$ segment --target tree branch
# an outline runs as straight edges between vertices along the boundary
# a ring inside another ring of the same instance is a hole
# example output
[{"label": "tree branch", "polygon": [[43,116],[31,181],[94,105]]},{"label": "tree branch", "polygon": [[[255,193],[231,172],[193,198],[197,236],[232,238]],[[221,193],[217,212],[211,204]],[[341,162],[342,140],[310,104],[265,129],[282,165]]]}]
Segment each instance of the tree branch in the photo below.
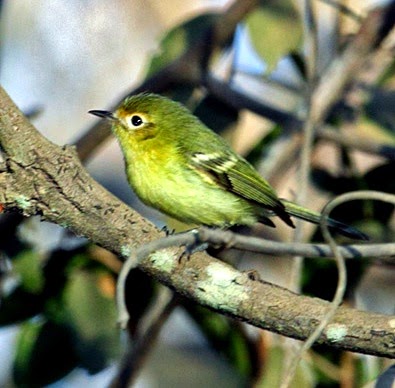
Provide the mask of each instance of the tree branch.
[{"label": "tree branch", "polygon": [[[267,240],[255,237],[241,235],[223,230],[202,227],[198,229],[198,239],[202,242],[207,242],[214,245],[223,245],[229,248],[234,248],[251,252],[284,256],[301,256],[315,258],[332,258],[333,255],[329,246],[325,244],[297,243],[289,243]],[[338,245],[341,255],[346,259],[381,258],[393,264],[395,257],[395,243],[387,243],[383,244],[362,244]],[[186,240],[185,244],[190,242]]]},{"label": "tree branch", "polygon": [[29,123],[11,100],[4,90],[0,87],[0,144],[6,158],[6,169],[0,173],[0,202],[8,209],[15,209],[26,216],[41,215],[43,219],[71,229],[77,235],[88,236],[98,244],[112,251],[128,257],[128,250],[140,244],[161,236],[155,227],[94,181],[82,166],[73,147],[60,147],[48,141]]},{"label": "tree branch", "polygon": [[[128,270],[140,264],[140,268],[145,268],[147,260],[152,263],[155,275],[164,283],[191,299],[214,310],[247,322],[255,326],[297,339],[306,339],[325,315],[330,303],[319,299],[295,294],[281,287],[257,279],[252,280],[247,273],[241,273],[230,266],[216,260],[208,260],[206,255],[192,255],[190,259],[179,264],[169,248],[178,245],[192,245],[206,239],[199,237],[199,231],[205,236],[206,227],[196,232],[174,235],[143,245],[134,252],[126,263],[121,274],[124,279],[127,275]],[[340,307],[334,317],[317,342],[347,350],[395,358],[395,317],[360,311],[355,309]],[[121,309],[120,323],[125,326],[128,317],[121,294],[118,301]],[[212,235],[210,231],[205,237]],[[121,283],[119,290],[123,289]]]},{"label": "tree branch", "polygon": [[133,385],[144,362],[150,351],[156,342],[159,335],[160,331],[173,311],[179,304],[178,297],[165,287],[163,287],[159,292],[160,296],[154,307],[155,311],[149,313],[150,322],[146,330],[141,334],[137,338],[130,336],[131,341],[121,362],[119,367],[119,371],[110,385],[111,388],[125,388],[133,386]]},{"label": "tree branch", "polygon": [[[90,177],[80,163],[73,148],[57,146],[45,139],[24,117],[5,92],[0,87],[0,143],[6,160],[4,170],[0,172],[0,203],[8,210],[18,210],[26,216],[39,215],[44,219],[68,228],[78,235],[82,235],[123,257],[129,257],[134,248],[162,236],[155,227],[112,195]],[[152,254],[141,261],[140,268],[179,293],[216,311],[250,323],[256,326],[294,338],[305,339],[318,323],[326,310],[328,302],[315,298],[300,296],[280,287],[264,282],[251,280],[247,275],[203,253],[193,254],[189,261],[178,263],[180,248],[169,248]],[[395,358],[395,317],[360,311],[348,308],[341,308],[318,342],[353,351]]]}]

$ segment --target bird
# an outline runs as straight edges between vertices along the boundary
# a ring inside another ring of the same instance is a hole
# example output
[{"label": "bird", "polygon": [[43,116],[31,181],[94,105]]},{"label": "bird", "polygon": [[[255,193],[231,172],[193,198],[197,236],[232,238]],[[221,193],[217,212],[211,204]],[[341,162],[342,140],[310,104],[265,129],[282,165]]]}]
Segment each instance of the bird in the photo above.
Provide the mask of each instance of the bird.
[{"label": "bird", "polygon": [[[112,131],[118,140],[124,157],[126,174],[130,186],[143,203],[175,219],[187,224],[214,227],[225,229],[237,226],[252,226],[258,222],[275,228],[272,217],[276,216],[287,225],[295,228],[292,216],[318,225],[321,220],[321,214],[279,197],[274,189],[247,160],[235,152],[225,140],[205,125],[182,104],[161,95],[149,93],[127,96],[113,112],[104,110],[89,110],[90,114],[109,120],[112,125]],[[327,225],[333,231],[353,239],[364,240],[369,239],[364,233],[342,222],[328,218]]]}]

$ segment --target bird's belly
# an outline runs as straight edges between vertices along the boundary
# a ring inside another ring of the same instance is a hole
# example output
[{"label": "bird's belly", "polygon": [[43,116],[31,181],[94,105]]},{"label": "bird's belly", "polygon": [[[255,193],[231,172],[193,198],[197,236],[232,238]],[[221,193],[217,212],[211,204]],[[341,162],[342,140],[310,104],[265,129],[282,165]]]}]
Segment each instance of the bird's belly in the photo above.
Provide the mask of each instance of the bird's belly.
[{"label": "bird's belly", "polygon": [[[150,166],[144,165],[145,173],[132,174],[137,165],[130,169],[129,180],[131,185],[138,196],[144,203],[180,221],[190,224],[217,226],[221,227],[235,225],[250,225],[256,222],[257,218],[253,207],[245,200],[219,187],[202,180],[200,176],[190,170],[185,171],[181,169],[177,170],[173,168],[167,171],[165,167],[154,164]],[[160,175],[160,179],[152,178]],[[150,172],[146,168],[151,168]]]}]

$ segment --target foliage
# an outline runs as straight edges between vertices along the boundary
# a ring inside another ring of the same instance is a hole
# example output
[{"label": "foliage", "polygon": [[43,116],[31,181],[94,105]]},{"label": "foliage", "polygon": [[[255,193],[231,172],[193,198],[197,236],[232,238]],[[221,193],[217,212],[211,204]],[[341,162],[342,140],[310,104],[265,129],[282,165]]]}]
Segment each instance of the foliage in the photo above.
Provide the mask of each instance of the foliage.
[{"label": "foliage", "polygon": [[[47,257],[21,242],[14,234],[12,248],[1,239],[2,248],[12,260],[12,272],[5,276],[14,283],[7,291],[3,290],[0,307],[0,324],[4,326],[19,323],[21,327],[14,360],[14,379],[17,386],[40,386],[56,381],[78,366],[92,373],[100,371],[120,356],[120,343],[116,325],[114,298],[116,276],[109,268],[100,263],[88,244],[75,249],[54,249]],[[259,381],[263,387],[276,380],[285,356],[277,345],[271,346],[268,340],[263,346],[264,337],[251,336],[244,326],[200,307],[182,303],[184,309],[194,320],[212,348],[225,358],[246,381]],[[301,20],[289,1],[263,3],[244,20],[255,51],[266,64],[269,72],[274,70],[281,59],[301,52]],[[386,144],[393,152],[395,141],[393,106],[394,67],[393,62],[384,76],[376,83],[368,101],[355,108],[340,100],[327,119],[327,123],[336,123],[335,131],[345,125],[352,125],[354,138],[363,137],[369,141]],[[337,145],[334,171],[322,166],[313,168],[312,182],[321,192],[333,196],[352,190],[363,189],[377,190],[395,194],[394,161],[384,159],[360,171],[355,162],[353,150]],[[207,90],[203,98],[194,85],[181,83],[164,92],[192,107],[201,120],[218,133],[236,127],[243,112],[236,105]],[[173,62],[193,44],[207,38],[207,30],[221,15],[208,13],[191,19],[171,30],[162,39],[160,52],[153,56],[147,66],[147,77],[152,76]],[[373,241],[394,241],[395,231],[391,227],[394,211],[394,205],[366,202],[341,205],[332,216],[368,232]],[[157,294],[157,284],[143,274],[134,271],[127,283],[127,304],[132,316],[129,330],[138,337],[137,328],[149,305]],[[303,278],[303,291],[327,299],[332,298],[337,275],[333,263],[310,260],[306,266]],[[258,140],[247,156],[254,164],[265,162],[280,143],[296,135],[280,125],[269,123],[267,133]],[[306,387],[315,380],[319,386],[334,386],[333,374],[313,362],[309,364],[303,363],[298,378]],[[368,263],[362,262],[349,264],[348,294],[351,298]],[[343,367],[338,352],[325,351],[328,362],[337,368]],[[276,83],[274,78],[266,80],[267,74],[263,74],[259,81],[261,86]],[[214,68],[220,56],[217,52],[209,68]],[[238,68],[231,68],[231,78],[238,74]],[[288,171],[284,167],[276,172],[285,176]],[[312,238],[319,240],[321,235],[317,231]],[[221,50],[229,52],[231,46],[226,45]],[[308,80],[302,79],[302,91]],[[300,85],[293,85],[295,90],[300,91]],[[360,381],[366,381],[365,376],[359,376]],[[285,85],[276,85],[283,90]]]}]

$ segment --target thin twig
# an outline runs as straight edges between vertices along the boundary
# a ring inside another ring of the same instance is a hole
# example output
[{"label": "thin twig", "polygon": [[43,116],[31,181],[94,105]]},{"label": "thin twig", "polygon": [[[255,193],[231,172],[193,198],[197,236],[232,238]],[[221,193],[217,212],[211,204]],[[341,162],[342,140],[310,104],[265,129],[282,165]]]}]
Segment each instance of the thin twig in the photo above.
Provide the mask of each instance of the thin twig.
[{"label": "thin twig", "polygon": [[161,287],[159,294],[160,297],[154,307],[155,310],[150,317],[149,325],[147,325],[147,329],[136,339],[129,338],[130,342],[125,355],[123,356],[118,373],[110,385],[113,388],[126,388],[132,386],[136,379],[143,363],[155,343],[160,331],[170,315],[178,305],[178,297],[173,294],[167,287]]},{"label": "thin twig", "polygon": [[[244,305],[244,285],[247,285],[244,276],[248,279],[248,275],[243,275],[228,267],[215,261],[210,264],[205,263],[203,269],[189,271],[190,275],[195,279],[196,284],[185,283],[188,287],[182,289],[182,293],[195,299],[197,295],[208,295],[210,300],[209,306],[215,305],[219,308],[225,307],[225,311],[231,315]],[[147,259],[155,266],[161,269],[162,276],[171,269],[174,265],[164,261],[167,256],[171,260],[178,260],[179,253],[172,250],[167,253],[158,250],[175,245],[192,245],[206,241],[212,241],[215,243],[222,241],[226,246],[233,247],[238,246],[237,235],[230,232],[217,231],[206,228],[200,228],[199,230],[166,237],[152,242],[142,247],[133,254],[131,259],[133,263],[140,261],[142,268],[146,268]],[[353,319],[349,318],[344,318],[339,321],[339,316],[349,309],[343,309],[335,314],[337,318],[333,320],[333,326],[328,327],[328,332],[326,336],[321,335],[319,342],[323,341],[337,347],[347,338],[352,338],[353,344],[359,337],[357,333],[359,329],[351,329],[351,325],[365,319],[357,316],[364,314],[369,318],[369,341],[364,341],[364,351],[366,351],[366,345],[371,345],[375,348],[380,346],[381,337],[377,337],[373,342],[372,337],[373,333],[371,327],[377,327],[377,323],[374,323],[373,313],[364,313],[353,309]],[[262,306],[258,308],[258,300],[264,299],[262,303],[272,305],[268,301],[265,295],[271,295],[271,291],[266,290],[265,293],[259,293],[259,299],[255,299],[255,307],[253,311],[257,309],[265,315],[265,311],[269,312],[268,305],[264,308]],[[392,345],[388,345],[392,341],[389,329],[385,342],[387,344],[382,352],[373,353],[370,349],[370,354],[386,355],[384,356],[395,357],[391,349]],[[303,326],[302,322],[305,322],[304,313],[298,310],[298,316],[293,318],[299,322],[297,326],[299,333]],[[327,307],[314,313],[313,317],[324,316]],[[308,303],[310,312],[316,299],[308,298],[310,302],[303,302],[304,307]],[[251,282],[247,281],[249,290],[260,284],[260,281]],[[384,194],[385,198],[395,204],[395,196]],[[229,291],[231,295],[232,305],[228,306],[223,300],[228,300]],[[127,319],[127,312],[121,312],[121,320]],[[279,323],[280,326],[275,325],[281,333],[283,329],[283,323]],[[280,296],[276,293],[276,307],[280,302]],[[388,326],[388,322],[392,322],[391,317],[387,317],[384,324]],[[119,299],[121,311],[124,307],[123,299]],[[272,320],[267,315],[264,322],[268,323]],[[337,335],[339,326],[341,330],[341,337]],[[297,304],[291,304],[296,312]],[[314,319],[314,323],[310,329],[313,330],[316,324]],[[393,243],[391,254],[395,254]],[[183,265],[179,264],[178,270],[182,269]],[[231,291],[233,287],[240,289]],[[148,258],[144,258],[143,255],[148,255]],[[302,339],[297,334],[296,338]],[[201,304],[204,301],[199,298]],[[333,332],[335,337],[329,334]],[[353,193],[355,196],[359,193]],[[201,257],[198,262],[201,263]],[[206,275],[210,277],[205,279]],[[299,296],[298,298],[307,298]],[[276,287],[278,291],[281,289]],[[270,296],[268,300],[272,300]],[[189,262],[191,263],[192,257]]]},{"label": "thin twig", "polygon": [[117,282],[117,293],[116,297],[118,309],[118,322],[121,328],[125,329],[129,320],[129,314],[127,310],[125,296],[125,288],[127,276],[131,270],[136,268],[140,265],[141,261],[154,252],[163,249],[170,247],[188,246],[193,245],[196,241],[196,231],[195,231],[172,235],[152,241],[141,246],[133,251],[125,262],[119,274]]},{"label": "thin twig", "polygon": [[[377,42],[383,19],[383,10],[376,10],[371,13],[370,18],[361,27],[358,34],[340,56],[334,59],[326,72],[316,85],[316,47],[316,27],[310,0],[304,0],[305,41],[310,54],[307,58],[307,74],[308,78],[306,102],[307,116],[304,127],[304,144],[302,150],[301,162],[300,183],[298,190],[297,202],[303,205],[306,197],[307,187],[307,182],[310,172],[310,158],[314,135],[314,130],[324,122],[329,112],[342,94],[347,85],[361,67],[361,57],[370,53]],[[287,369],[286,374],[281,386],[285,388],[290,384],[304,351],[310,347],[321,334],[327,324],[334,315],[343,298],[344,291],[346,286],[346,270],[344,260],[325,226],[322,226],[324,235],[334,253],[339,273],[339,280],[334,299],[320,324],[313,332],[302,346]],[[291,271],[291,287],[296,288],[301,278],[303,258],[296,256]],[[300,229],[295,232],[295,239],[300,238],[301,234]]]},{"label": "thin twig", "polygon": [[339,10],[342,14],[349,17],[360,24],[363,21],[364,17],[353,10],[344,4],[342,4],[342,2],[334,0],[318,0],[320,1],[334,7]]},{"label": "thin twig", "polygon": [[320,224],[323,236],[328,243],[336,260],[338,271],[338,280],[335,295],[327,311],[319,324],[299,349],[292,362],[288,370],[286,378],[281,386],[285,388],[289,386],[304,353],[316,342],[335,315],[336,312],[343,300],[347,282],[347,277],[345,261],[338,246],[329,231],[327,223],[329,215],[333,209],[344,202],[356,200],[378,200],[390,203],[395,204],[395,195],[374,191],[360,191],[358,192],[348,193],[338,196],[324,207]]},{"label": "thin twig", "polygon": [[[285,134],[288,134],[294,131],[300,131],[303,126],[303,121],[293,114],[270,106],[251,97],[235,89],[228,83],[220,80],[208,74],[205,81],[205,85],[212,95],[217,97],[237,110],[246,109],[270,120],[282,126]],[[316,129],[316,137],[331,141],[339,145],[362,151],[368,153],[381,156],[390,160],[395,160],[395,146],[389,143],[381,143],[372,139],[368,141],[347,134],[339,133],[335,127],[329,125],[325,125]],[[286,160],[290,159],[288,153]]]},{"label": "thin twig", "polygon": [[[305,95],[305,107],[307,111],[307,117],[303,127],[303,131],[304,139],[301,152],[298,190],[296,200],[301,206],[306,205],[308,184],[311,171],[310,163],[314,138],[315,127],[315,123],[311,114],[312,110],[312,97],[316,84],[317,62],[318,47],[317,40],[317,27],[311,0],[303,1],[304,37],[307,53],[305,57],[307,72],[307,79]],[[296,292],[300,292],[300,287],[303,265],[303,258],[298,256],[293,259],[289,282],[289,288]],[[294,235],[294,242],[298,242],[303,240],[303,236],[304,228],[302,222],[298,220]]]},{"label": "thin twig", "polygon": [[390,144],[380,143],[373,139],[362,139],[354,135],[342,130],[338,131],[334,128],[329,126],[323,126],[317,129],[317,136],[322,139],[331,141],[341,146],[371,154],[381,156],[389,160],[395,160],[395,146]]},{"label": "thin twig", "polygon": [[[215,245],[222,245],[231,248],[270,255],[281,256],[290,256],[299,255],[304,257],[317,258],[332,258],[333,254],[329,246],[325,244],[303,243],[290,243],[273,241],[260,238],[237,234],[229,231],[202,227],[198,229],[198,237],[199,241],[209,243]],[[342,245],[338,246],[342,255],[346,259],[364,259],[369,258],[380,259],[387,259],[391,263],[395,263],[395,243],[384,243],[382,244],[358,244]],[[395,196],[392,196],[394,202],[395,204]],[[190,240],[185,240],[186,245]]]},{"label": "thin twig", "polygon": [[[267,240],[260,238],[241,235],[228,231],[203,227],[198,229],[164,237],[147,243],[135,250],[125,262],[119,275],[117,286],[117,302],[119,314],[118,321],[122,328],[126,328],[129,317],[126,307],[124,296],[125,284],[128,273],[133,269],[139,266],[142,261],[148,256],[154,252],[171,247],[192,246],[197,243],[208,243],[214,246],[221,246],[259,253],[272,254],[279,256],[299,255],[304,257],[325,258],[333,258],[333,251],[329,245],[322,244],[296,243],[284,243]],[[375,259],[386,258],[391,262],[395,262],[395,243],[387,243],[383,244],[361,244],[337,246],[337,249],[344,258],[348,259],[375,258]],[[378,193],[383,196],[387,202],[395,203],[395,195],[388,194],[377,192],[368,192],[371,193]],[[358,191],[345,194],[359,199],[359,195],[363,196],[365,192]],[[393,260],[389,259],[391,256]]]},{"label": "thin twig", "polygon": [[318,34],[317,23],[314,12],[313,7],[313,0],[303,0],[303,19],[304,21],[303,26],[305,30],[304,35],[305,48],[306,52],[305,59],[307,71],[308,94],[312,93],[314,89],[317,75],[318,49]]},{"label": "thin twig", "polygon": [[312,99],[312,120],[318,125],[324,121],[330,110],[339,99],[350,80],[354,78],[361,68],[364,63],[363,59],[375,48],[382,25],[383,19],[386,14],[386,8],[379,8],[370,12],[361,26],[359,31],[348,44],[345,50],[339,56],[334,58],[328,69],[322,77],[314,92]]},{"label": "thin twig", "polygon": [[280,386],[283,388],[290,386],[299,364],[302,359],[304,353],[315,343],[334,316],[343,299],[346,287],[347,278],[345,262],[335,242],[330,233],[326,222],[330,211],[333,207],[330,201],[323,211],[320,225],[324,238],[328,243],[335,257],[338,271],[338,280],[335,295],[332,301],[320,323],[303,343],[299,348],[297,352],[293,357],[284,380]]}]

